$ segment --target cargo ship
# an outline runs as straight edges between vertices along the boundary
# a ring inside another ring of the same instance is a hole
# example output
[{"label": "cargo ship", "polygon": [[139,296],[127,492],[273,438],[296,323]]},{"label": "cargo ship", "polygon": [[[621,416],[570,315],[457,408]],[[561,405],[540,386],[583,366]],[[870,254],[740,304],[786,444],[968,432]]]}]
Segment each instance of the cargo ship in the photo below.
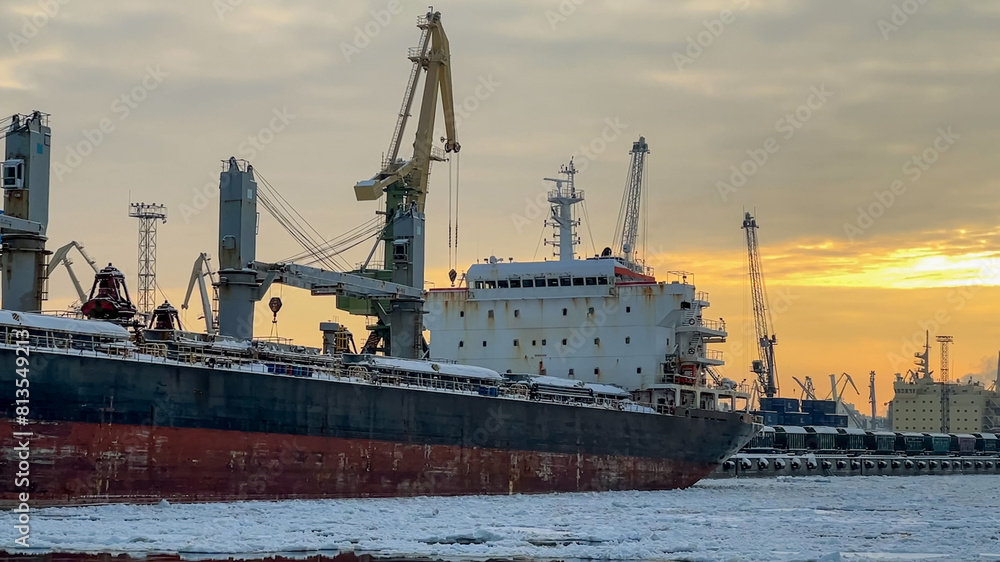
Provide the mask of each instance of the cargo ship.
[{"label": "cargo ship", "polygon": [[[219,220],[218,322],[204,333],[184,329],[173,306],[166,302],[151,311],[136,310],[121,272],[110,264],[98,272],[78,317],[41,314],[45,292],[51,139],[48,114],[14,115],[5,130],[6,154],[3,164],[4,214],[0,216],[3,305],[0,315],[0,384],[9,396],[0,423],[3,446],[0,504],[5,507],[121,502],[194,501],[673,489],[693,485],[745,444],[757,429],[734,383],[708,384],[709,367],[722,363],[705,345],[725,337],[724,326],[700,318],[705,301],[688,282],[660,283],[623,258],[575,260],[556,271],[531,271],[559,299],[575,299],[577,290],[592,291],[573,311],[573,319],[601,299],[608,308],[619,299],[636,318],[635,345],[649,346],[650,366],[632,367],[630,354],[608,344],[590,378],[556,371],[554,363],[529,372],[526,360],[484,365],[474,357],[449,357],[453,328],[434,325],[435,292],[423,291],[424,212],[430,165],[459,150],[452,103],[449,46],[437,11],[418,18],[421,41],[408,55],[414,65],[388,155],[377,175],[354,186],[358,200],[385,199],[385,222],[378,235],[386,259],[382,266],[341,273],[293,263],[256,261],[258,186],[252,164],[232,158],[224,161],[220,179]],[[335,322],[322,323],[323,347],[313,348],[252,336],[255,307],[274,282],[307,289],[314,295],[336,296],[339,307],[377,318],[361,351],[351,348],[349,333]],[[412,158],[397,157],[421,72],[426,78]],[[503,297],[487,289],[492,263],[477,296],[480,268],[470,268],[466,299]],[[447,133],[442,151],[431,142],[440,91]],[[542,323],[519,337],[560,338],[561,330]],[[668,330],[682,351],[660,355],[660,329]],[[645,369],[651,380],[632,377],[630,369]],[[424,339],[424,316],[431,331],[431,346]]]}]

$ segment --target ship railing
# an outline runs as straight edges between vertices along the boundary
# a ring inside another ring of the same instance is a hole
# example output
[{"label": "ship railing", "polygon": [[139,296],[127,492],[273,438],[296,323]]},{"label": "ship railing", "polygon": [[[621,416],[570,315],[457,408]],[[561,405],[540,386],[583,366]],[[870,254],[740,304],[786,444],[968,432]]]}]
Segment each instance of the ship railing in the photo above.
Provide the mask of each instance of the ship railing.
[{"label": "ship railing", "polygon": [[[115,354],[121,354],[122,342],[101,335],[81,334],[74,334],[34,328],[23,328],[29,330],[28,340],[30,348],[47,349],[68,352],[89,352],[108,353],[110,347],[116,347]],[[22,328],[3,326],[0,330],[2,330],[2,341],[8,345],[14,345],[23,338],[15,337],[14,333],[19,332]]]},{"label": "ship railing", "polygon": [[704,352],[704,357],[708,359],[722,361],[724,360],[724,354],[722,350],[709,349]]},{"label": "ship railing", "polygon": [[[294,363],[245,356],[216,354],[199,348],[183,346],[173,350],[164,343],[147,342],[137,346],[94,339],[78,339],[68,334],[46,334],[29,336],[30,345],[37,348],[98,353],[152,363],[167,363],[172,362],[240,370],[252,365],[262,373],[302,377],[363,381],[369,384],[423,388],[544,402],[563,403],[607,409],[621,409],[625,404],[620,400],[598,397],[585,402],[576,398],[540,394],[530,395],[522,385],[492,386],[489,381],[464,380],[422,373],[399,371],[374,371],[361,367],[345,367],[338,363],[319,364],[298,362]],[[2,340],[12,346],[18,338],[13,337],[13,329],[3,328]]]},{"label": "ship railing", "polygon": [[715,331],[726,332],[726,324],[724,320],[700,319],[700,325]]},{"label": "ship railing", "polygon": [[699,316],[690,315],[684,322],[689,326],[701,326],[711,330],[725,332],[726,330],[726,325],[725,321],[721,319],[717,320],[709,319],[705,319]]}]

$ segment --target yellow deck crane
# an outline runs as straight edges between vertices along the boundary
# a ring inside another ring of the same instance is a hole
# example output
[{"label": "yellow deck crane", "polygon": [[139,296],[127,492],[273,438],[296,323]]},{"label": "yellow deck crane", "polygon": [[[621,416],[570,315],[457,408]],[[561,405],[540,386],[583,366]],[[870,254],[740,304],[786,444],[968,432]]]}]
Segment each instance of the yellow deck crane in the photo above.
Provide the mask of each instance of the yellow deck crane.
[{"label": "yellow deck crane", "polygon": [[[394,131],[380,171],[370,179],[359,181],[354,187],[358,201],[373,201],[385,196],[385,228],[364,264],[353,273],[422,290],[424,283],[425,210],[432,161],[445,161],[448,153],[456,153],[462,148],[458,141],[454,112],[449,42],[441,21],[441,14],[432,10],[416,21],[421,33],[419,45],[408,50],[408,58],[413,64]],[[337,307],[353,314],[378,317],[378,324],[368,327],[373,331],[362,352],[387,351],[389,315],[385,302],[377,299],[360,299],[343,296],[338,298]],[[422,73],[424,80],[412,155],[407,159],[398,156]],[[434,146],[434,132],[439,92],[445,123],[443,149]],[[401,329],[410,332],[413,338],[422,340],[422,325],[400,327],[397,320],[395,340]],[[371,262],[379,243],[383,243],[384,259],[381,264]]]}]

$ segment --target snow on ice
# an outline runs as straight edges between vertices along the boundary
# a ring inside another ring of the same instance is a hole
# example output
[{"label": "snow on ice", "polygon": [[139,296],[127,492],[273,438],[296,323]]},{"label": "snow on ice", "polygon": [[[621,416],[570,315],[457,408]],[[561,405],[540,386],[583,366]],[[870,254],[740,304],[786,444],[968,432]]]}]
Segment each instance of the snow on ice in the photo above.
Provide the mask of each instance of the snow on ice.
[{"label": "snow on ice", "polygon": [[[1000,560],[1000,511],[997,499],[1000,475],[961,476],[800,478],[704,481],[688,490],[507,496],[436,497],[201,504],[116,505],[40,509],[32,519],[32,547],[37,552],[179,553],[193,559],[217,556],[254,557],[274,553],[305,556],[317,552],[351,551],[379,556],[414,556],[470,560],[518,557],[573,559],[644,559],[706,561]],[[1,513],[6,529],[13,529],[15,513]]]}]

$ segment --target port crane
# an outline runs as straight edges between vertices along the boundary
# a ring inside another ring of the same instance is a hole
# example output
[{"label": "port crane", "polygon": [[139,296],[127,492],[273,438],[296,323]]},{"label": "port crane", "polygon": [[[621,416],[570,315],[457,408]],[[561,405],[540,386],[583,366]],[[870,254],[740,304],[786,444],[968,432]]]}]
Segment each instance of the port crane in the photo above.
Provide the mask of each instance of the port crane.
[{"label": "port crane", "polygon": [[851,376],[847,373],[841,373],[839,376],[835,374],[830,374],[831,386],[831,392],[827,394],[826,399],[831,399],[835,401],[840,401],[848,385],[854,388],[855,392],[860,395],[860,393]]},{"label": "port crane", "polygon": [[816,400],[815,388],[811,376],[806,376],[804,382],[793,376],[793,380],[798,384],[802,391],[802,399]]},{"label": "port crane", "polygon": [[[458,152],[461,146],[457,139],[450,62],[450,45],[442,24],[440,12],[431,11],[418,19],[418,26],[422,31],[418,46],[409,49],[408,56],[413,65],[393,134],[381,170],[371,179],[358,182],[354,187],[358,201],[376,200],[387,194],[386,213],[394,213],[398,207],[406,209],[415,204],[418,212],[423,213],[427,195],[431,161],[443,161],[445,157],[433,148],[433,132],[437,108],[437,96],[440,91],[445,122],[444,153]],[[425,77],[412,157],[408,160],[398,158],[403,137],[422,71]]]},{"label": "port crane", "polygon": [[874,370],[870,371],[869,384],[869,397],[871,412],[871,427],[874,428],[876,423],[877,415],[877,405],[875,384],[876,378],[876,374]]},{"label": "port crane", "polygon": [[831,393],[826,397],[837,403],[838,409],[845,411],[855,426],[860,428],[865,426],[864,421],[858,414],[854,408],[848,405],[843,402],[843,396],[847,388],[848,384],[854,389],[855,393],[861,395],[851,376],[847,373],[842,373],[839,377],[835,374],[830,374],[831,386]]},{"label": "port crane", "polygon": [[[218,328],[217,314],[218,306],[218,286],[215,273],[211,268],[210,262],[211,258],[208,253],[201,253],[195,261],[184,300],[181,308],[187,311],[194,286],[198,284],[203,310],[203,316],[206,326],[206,332],[210,335],[216,335]],[[212,286],[213,296],[209,300],[208,285]],[[208,277],[208,283],[205,282]]]},{"label": "port crane", "polygon": [[638,141],[634,142],[630,151],[631,159],[617,223],[620,227],[615,234],[612,247],[619,255],[623,257],[627,266],[634,271],[641,272],[641,267],[635,257],[639,226],[642,188],[646,178],[645,161],[649,148],[644,137],[640,136]]},{"label": "port crane", "polygon": [[756,336],[758,344],[759,359],[752,362],[752,370],[755,374],[764,397],[771,398],[778,394],[778,389],[774,350],[777,340],[776,336],[773,332],[773,324],[761,265],[757,232],[758,225],[754,216],[750,212],[745,212],[742,228],[745,232],[749,274]]},{"label": "port crane", "polygon": [[[385,224],[365,262],[352,273],[373,279],[409,286],[422,291],[424,286],[425,210],[432,161],[446,161],[448,153],[458,153],[461,148],[457,135],[454,108],[449,40],[442,25],[440,12],[430,10],[416,21],[421,34],[418,46],[409,49],[408,58],[413,64],[393,133],[380,170],[370,179],[357,182],[354,187],[356,199],[360,201],[374,201],[384,197]],[[389,341],[388,313],[389,303],[379,299],[357,298],[346,294],[337,297],[337,307],[352,314],[378,317],[365,348],[389,353],[388,346],[381,343]],[[403,139],[422,73],[424,78],[412,156],[405,160],[399,156]],[[445,129],[442,149],[434,146],[434,128],[440,92]],[[383,244],[383,259],[381,264],[371,262],[379,244]],[[410,303],[412,315],[420,315],[421,303]]]},{"label": "port crane", "polygon": [[58,266],[63,265],[67,271],[78,297],[78,302],[74,303],[69,307],[77,311],[82,304],[88,300],[88,295],[81,284],[72,266],[73,262],[69,257],[69,253],[74,247],[96,274],[100,271],[95,260],[87,253],[82,244],[72,240],[71,242],[61,247],[54,252],[46,268],[46,278],[51,277],[51,275]]}]

